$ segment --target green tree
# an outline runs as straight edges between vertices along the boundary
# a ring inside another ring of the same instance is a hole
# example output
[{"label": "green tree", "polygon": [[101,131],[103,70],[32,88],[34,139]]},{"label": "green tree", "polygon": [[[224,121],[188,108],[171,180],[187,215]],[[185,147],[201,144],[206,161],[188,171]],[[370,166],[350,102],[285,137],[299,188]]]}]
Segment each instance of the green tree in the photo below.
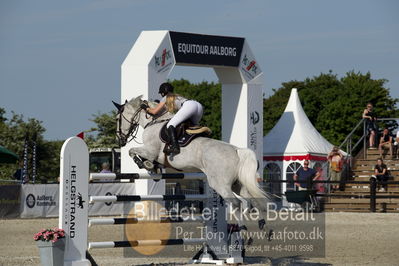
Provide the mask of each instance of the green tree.
[{"label": "green tree", "polygon": [[[374,104],[375,110],[379,117],[398,117],[398,110],[395,105],[399,101],[390,97],[389,90],[385,87],[386,79],[373,79],[370,73],[363,74],[352,71],[347,73],[340,79],[330,71],[328,74],[321,74],[312,78],[308,78],[303,81],[292,81],[282,84],[283,86],[277,90],[274,90],[274,95],[264,100],[264,134],[266,135],[277,122],[283,112],[288,101],[291,89],[295,87],[298,88],[299,96],[305,112],[317,130],[328,140],[334,144],[339,145],[361,119],[361,115],[367,103],[370,102]],[[356,134],[360,136],[361,130]]]},{"label": "green tree", "polygon": [[196,84],[191,84],[188,80],[183,79],[179,80],[175,80],[170,82],[175,88],[175,92],[187,98],[196,100],[202,104],[204,108],[204,112],[201,124],[208,126],[212,131],[212,137],[216,139],[221,139],[221,84],[212,82],[211,83],[204,81],[200,83]]},{"label": "green tree", "polygon": [[90,135],[84,138],[86,142],[90,148],[106,147],[109,148],[118,147],[118,143],[117,139],[116,132],[117,127],[115,118],[116,118],[117,111],[113,110],[107,113],[99,113],[95,114],[91,120],[93,122],[96,124],[96,127],[91,128],[89,132],[96,133],[95,135]]},{"label": "green tree", "polygon": [[[32,142],[36,136],[37,170],[37,176],[39,180],[55,180],[59,175],[59,157],[62,141],[47,141],[43,139],[43,134],[45,131],[42,122],[30,117],[26,122],[22,115],[17,115],[13,111],[10,120],[5,117],[6,111],[0,107],[0,144],[18,155],[21,161],[23,157],[25,138],[27,138],[29,142],[28,152],[29,156],[28,159],[29,173],[31,173],[32,167],[31,163],[32,157]],[[16,165],[0,165],[0,175],[1,179],[9,179],[18,166]]]}]

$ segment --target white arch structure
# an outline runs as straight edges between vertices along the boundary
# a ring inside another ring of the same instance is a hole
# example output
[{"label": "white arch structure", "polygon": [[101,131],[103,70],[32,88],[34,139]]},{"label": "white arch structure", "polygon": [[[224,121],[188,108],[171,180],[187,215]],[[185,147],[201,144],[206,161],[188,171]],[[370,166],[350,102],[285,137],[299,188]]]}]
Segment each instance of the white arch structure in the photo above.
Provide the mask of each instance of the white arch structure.
[{"label": "white arch structure", "polygon": [[[168,31],[142,31],[121,67],[121,103],[142,94],[144,98],[153,99],[159,98],[158,91],[159,85],[166,81],[175,65],[205,67],[213,68],[222,86],[222,140],[240,147],[248,147],[255,151],[259,163],[262,162],[263,138],[263,73],[252,52],[247,41],[243,38],[208,35]],[[121,173],[142,172],[133,162],[128,153],[131,147],[139,145],[133,141],[121,149]],[[143,194],[164,193],[164,186],[162,181],[155,185],[152,180],[137,180],[137,194]],[[142,136],[142,128],[137,135]],[[262,172],[262,166],[258,171]]]}]

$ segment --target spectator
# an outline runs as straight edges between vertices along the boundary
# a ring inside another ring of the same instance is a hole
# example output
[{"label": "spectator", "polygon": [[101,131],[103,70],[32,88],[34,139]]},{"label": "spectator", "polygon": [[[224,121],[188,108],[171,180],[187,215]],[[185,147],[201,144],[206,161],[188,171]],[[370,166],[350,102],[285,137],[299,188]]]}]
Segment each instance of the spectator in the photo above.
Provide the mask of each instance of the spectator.
[{"label": "spectator", "polygon": [[[341,181],[341,176],[343,161],[343,156],[340,152],[338,148],[339,147],[334,146],[332,150],[328,155],[327,158],[329,162],[330,170],[330,172],[329,177],[330,181]],[[332,185],[332,189],[339,189],[339,183],[335,183],[333,184]]]},{"label": "spectator", "polygon": [[399,146],[399,128],[396,133],[396,137],[394,141],[394,157],[396,157],[396,159],[399,159],[399,154],[398,152],[399,148],[398,150]]},{"label": "spectator", "polygon": [[[382,158],[378,158],[377,160],[377,164],[374,169],[375,176],[378,182],[384,182],[388,181],[388,171],[387,166],[383,163],[383,159]],[[387,185],[383,183],[382,188],[381,188],[377,191],[381,192],[385,192],[387,188]],[[380,187],[380,184],[377,186]]]},{"label": "spectator", "polygon": [[[314,168],[317,172],[320,175],[313,180],[320,181],[324,181],[325,179],[323,177],[323,169],[320,165],[318,168],[314,167]],[[321,193],[325,193],[325,184],[323,183],[315,183],[314,187],[317,191],[317,192]]]},{"label": "spectator", "polygon": [[366,131],[369,135],[369,141],[370,149],[375,149],[375,140],[377,129],[376,122],[377,118],[375,113],[373,110],[373,105],[370,103],[369,102],[363,112],[362,118],[365,119],[366,125]]},{"label": "spectator", "polygon": [[22,183],[23,179],[23,174],[24,172],[23,167],[24,169],[24,164],[22,160],[18,162],[20,163],[19,164],[18,168],[13,175],[13,178]]},{"label": "spectator", "polygon": [[102,162],[102,171],[101,169],[100,173],[112,173],[110,169],[110,164],[108,162],[104,162],[103,164]]},{"label": "spectator", "polygon": [[392,160],[393,158],[393,144],[392,137],[390,134],[388,129],[386,127],[383,132],[383,134],[380,139],[379,150],[380,157],[382,158],[383,149],[389,149],[391,157]]},{"label": "spectator", "polygon": [[311,181],[318,179],[321,173],[309,167],[309,162],[310,161],[306,160],[304,162],[304,166],[299,169],[295,174],[294,176],[295,184],[298,188],[298,190],[301,190],[312,189],[310,186]]}]

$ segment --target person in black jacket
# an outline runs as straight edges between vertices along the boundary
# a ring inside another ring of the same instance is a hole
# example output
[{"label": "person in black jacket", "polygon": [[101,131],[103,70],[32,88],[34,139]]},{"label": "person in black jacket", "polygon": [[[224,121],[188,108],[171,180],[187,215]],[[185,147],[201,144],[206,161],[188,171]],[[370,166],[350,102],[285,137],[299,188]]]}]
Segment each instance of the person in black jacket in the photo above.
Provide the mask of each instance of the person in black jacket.
[{"label": "person in black jacket", "polygon": [[21,182],[22,184],[23,178],[23,161],[19,161],[19,166],[18,168],[13,175],[13,178],[16,180]]},{"label": "person in black jacket", "polygon": [[362,118],[365,119],[366,126],[366,130],[369,135],[369,141],[370,149],[376,149],[375,144],[375,140],[377,129],[376,123],[377,119],[377,117],[374,111],[373,110],[373,105],[370,103],[369,102],[363,112]]},{"label": "person in black jacket", "polygon": [[[387,166],[383,163],[383,159],[382,158],[378,158],[377,161],[377,163],[374,168],[375,175],[379,183],[380,182],[384,182],[388,181],[388,170]],[[385,192],[387,188],[387,185],[383,183],[382,188],[379,189],[379,192]]]}]

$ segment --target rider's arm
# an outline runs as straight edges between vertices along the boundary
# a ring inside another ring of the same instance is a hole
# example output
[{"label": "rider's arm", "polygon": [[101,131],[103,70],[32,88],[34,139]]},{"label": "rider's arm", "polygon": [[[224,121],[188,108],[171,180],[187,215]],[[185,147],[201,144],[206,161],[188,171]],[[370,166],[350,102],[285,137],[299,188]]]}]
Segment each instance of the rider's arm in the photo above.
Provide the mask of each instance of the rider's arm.
[{"label": "rider's arm", "polygon": [[383,168],[382,175],[385,175],[387,170],[386,168]]},{"label": "rider's arm", "polygon": [[317,180],[321,175],[322,174],[318,171],[316,171],[315,178],[314,176],[313,180]]},{"label": "rider's arm", "polygon": [[372,119],[372,117],[371,116],[367,116],[366,113],[368,112],[366,108],[363,113],[362,118],[367,119]]},{"label": "rider's arm", "polygon": [[384,137],[381,137],[380,141],[380,145],[387,144],[391,144],[392,142],[392,137],[389,137],[388,141],[384,142]]},{"label": "rider's arm", "polygon": [[160,110],[165,106],[165,102],[160,102],[156,107],[152,108],[147,108],[146,111],[151,114],[155,115],[155,114],[159,113]]}]

